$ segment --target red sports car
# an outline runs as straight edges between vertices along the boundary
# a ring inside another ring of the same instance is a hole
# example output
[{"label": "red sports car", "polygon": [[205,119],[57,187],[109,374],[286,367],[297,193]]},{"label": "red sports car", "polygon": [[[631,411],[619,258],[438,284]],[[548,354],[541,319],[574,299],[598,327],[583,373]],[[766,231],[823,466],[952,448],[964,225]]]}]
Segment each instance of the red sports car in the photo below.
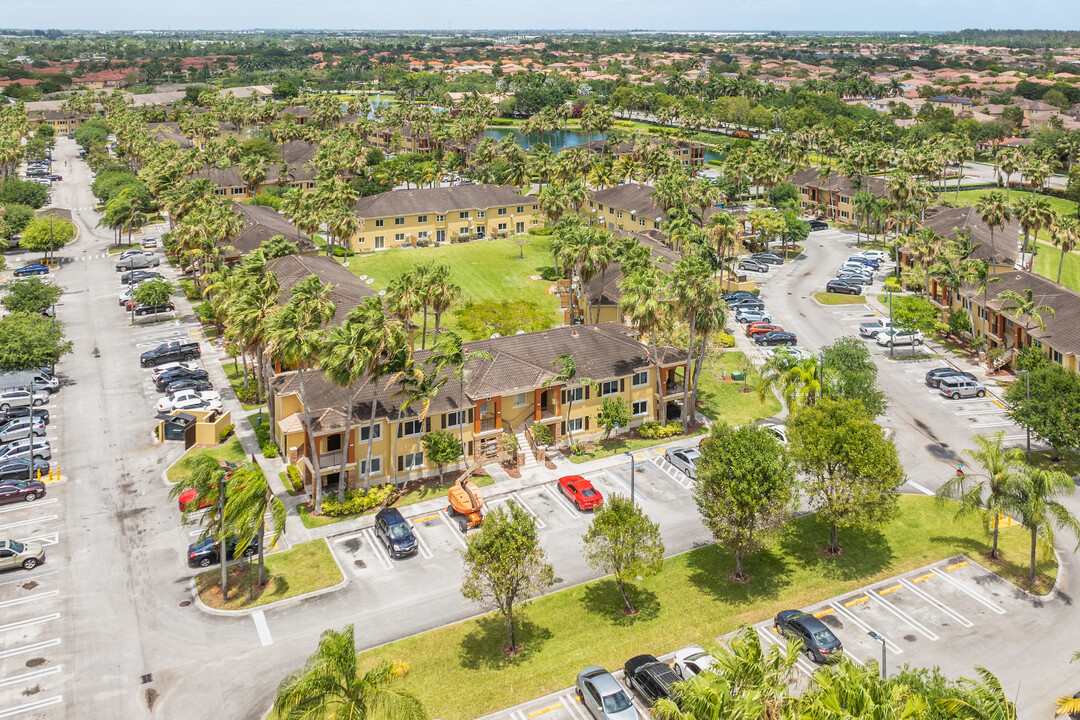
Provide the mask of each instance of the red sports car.
[{"label": "red sports car", "polygon": [[[186,510],[190,504],[196,501],[199,492],[194,488],[190,488],[179,495],[178,500],[179,508],[182,512]],[[201,509],[211,505],[213,501],[204,497],[199,504],[197,509]]]},{"label": "red sports car", "polygon": [[561,492],[580,510],[587,510],[594,509],[603,503],[603,495],[595,489],[591,482],[580,476],[561,477],[558,481]]}]

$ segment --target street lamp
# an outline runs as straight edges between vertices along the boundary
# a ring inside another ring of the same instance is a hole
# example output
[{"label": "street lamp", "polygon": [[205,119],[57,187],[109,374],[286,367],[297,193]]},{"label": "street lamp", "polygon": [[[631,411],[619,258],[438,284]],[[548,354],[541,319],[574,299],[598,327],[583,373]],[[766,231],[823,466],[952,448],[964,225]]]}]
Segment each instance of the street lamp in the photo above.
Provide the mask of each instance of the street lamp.
[{"label": "street lamp", "polygon": [[[891,289],[887,290],[889,305],[889,330],[893,331],[893,293]],[[894,357],[895,342],[889,342],[889,353],[890,359]]]},{"label": "street lamp", "polygon": [[869,636],[874,639],[880,641],[882,650],[880,669],[881,680],[886,678],[886,655],[887,651],[885,638],[874,631],[869,631]]},{"label": "street lamp", "polygon": [[[1030,405],[1030,371],[1025,369],[1017,371],[1025,376],[1025,394],[1026,400]],[[1026,462],[1029,466],[1031,462],[1031,435],[1030,428],[1029,425],[1026,429]]]},{"label": "street lamp", "polygon": [[631,483],[630,487],[631,491],[631,503],[635,505],[635,466],[633,453],[629,451],[622,453],[630,459],[631,477]]}]

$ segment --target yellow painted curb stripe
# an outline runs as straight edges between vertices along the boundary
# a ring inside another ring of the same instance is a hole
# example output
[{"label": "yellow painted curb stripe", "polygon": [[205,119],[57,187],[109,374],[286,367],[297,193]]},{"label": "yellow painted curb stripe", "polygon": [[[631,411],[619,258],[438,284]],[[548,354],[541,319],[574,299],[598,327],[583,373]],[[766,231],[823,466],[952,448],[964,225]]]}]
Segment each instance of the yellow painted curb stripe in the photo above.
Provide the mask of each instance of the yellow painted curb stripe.
[{"label": "yellow painted curb stripe", "polygon": [[996,399],[992,401],[998,406],[1003,409],[1009,409],[1003,404]]},{"label": "yellow painted curb stripe", "polygon": [[934,573],[930,573],[917,578],[911,581],[914,583],[919,583],[937,576]]},{"label": "yellow painted curb stripe", "polygon": [[852,601],[845,603],[845,607],[851,607],[869,601],[869,596],[863,596]]},{"label": "yellow painted curb stripe", "polygon": [[557,703],[557,704],[538,710],[532,712],[527,714],[527,718],[532,718],[560,708],[562,707],[562,703]]},{"label": "yellow painted curb stripe", "polygon": [[437,513],[432,515],[426,516],[421,518],[417,518],[414,522],[424,522],[428,520],[436,519],[439,517]]},{"label": "yellow painted curb stripe", "polygon": [[946,567],[946,571],[952,571],[968,565],[968,561],[962,561],[962,562]]},{"label": "yellow painted curb stripe", "polygon": [[903,586],[899,584],[896,585],[877,592],[879,595],[883,595],[888,594],[894,592],[903,588]]},{"label": "yellow painted curb stripe", "polygon": [[833,613],[834,611],[831,607],[820,612],[814,614],[814,618],[820,618],[828,615]]},{"label": "yellow painted curb stripe", "polygon": [[[645,460],[645,456],[642,454],[636,454],[635,453],[634,458],[638,460]],[[659,455],[661,454],[658,450],[657,453]]]}]

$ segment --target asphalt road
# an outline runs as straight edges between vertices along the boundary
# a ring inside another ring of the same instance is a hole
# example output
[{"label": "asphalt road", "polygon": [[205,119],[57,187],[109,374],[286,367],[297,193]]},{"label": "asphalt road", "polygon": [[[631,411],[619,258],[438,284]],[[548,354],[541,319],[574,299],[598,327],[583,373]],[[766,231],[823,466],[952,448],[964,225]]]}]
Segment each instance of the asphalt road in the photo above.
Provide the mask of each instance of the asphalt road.
[{"label": "asphalt road", "polygon": [[[106,250],[112,235],[98,227],[87,167],[75,158],[75,143],[59,139],[55,166],[66,179],[53,188],[54,205],[73,209],[81,236],[60,254],[67,260],[55,277],[67,289],[58,312],[76,349],[57,368],[66,384],[55,406],[62,409],[58,461],[69,481],[54,494],[62,502],[60,542],[48,565],[56,571],[55,625],[62,640],[52,662],[63,666],[54,687],[62,702],[36,712],[35,717],[262,717],[282,676],[303,664],[324,629],[355,623],[360,647],[370,647],[473,615],[478,609],[459,595],[459,538],[438,518],[412,517],[429,553],[397,564],[383,557],[364,533],[332,539],[331,544],[350,581],[346,589],[293,606],[267,611],[262,634],[251,617],[220,618],[185,606],[191,575],[181,555],[190,539],[160,477],[163,469],[181,453],[179,447],[155,445],[150,431],[156,394],[137,364],[137,353],[168,337],[186,336],[197,328],[186,301],[178,298],[184,317],[152,326],[131,327],[115,302],[120,285]],[[891,406],[882,423],[896,429],[896,439],[911,480],[931,492],[951,473],[960,450],[971,445],[972,426],[985,424],[982,414],[958,415],[921,387],[921,368],[886,359],[877,345],[872,347]],[[814,349],[854,330],[864,309],[824,308],[809,299],[850,250],[851,237],[831,231],[811,235],[805,256],[771,273],[762,291],[775,320],[799,333],[801,343]],[[1065,669],[1068,655],[1080,646],[1080,630],[1067,614],[1067,600],[1048,600],[1038,614],[1020,621],[1030,624],[1029,641],[988,649],[988,663],[1012,687],[1023,683],[1024,697],[1041,696],[1024,707],[1045,710],[1053,697],[1066,690],[1049,667]],[[659,521],[670,553],[707,541],[683,479],[652,452],[638,458],[635,490],[645,510]],[[594,577],[580,559],[579,539],[589,521],[546,489],[521,491],[519,499],[542,521],[541,536],[563,587]],[[628,492],[628,465],[592,474],[604,493]],[[1051,649],[1040,646],[1050,631],[1058,638]],[[1067,573],[1065,590],[1072,594],[1072,573]]]}]

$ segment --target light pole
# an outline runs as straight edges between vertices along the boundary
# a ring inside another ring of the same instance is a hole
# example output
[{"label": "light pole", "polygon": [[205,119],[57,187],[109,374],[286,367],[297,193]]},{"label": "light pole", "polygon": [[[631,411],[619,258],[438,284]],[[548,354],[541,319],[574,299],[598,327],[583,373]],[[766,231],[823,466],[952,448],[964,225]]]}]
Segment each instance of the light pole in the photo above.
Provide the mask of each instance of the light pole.
[{"label": "light pole", "polygon": [[630,487],[631,491],[631,503],[635,505],[635,466],[633,453],[628,451],[623,453],[630,459],[631,477],[631,483]]},{"label": "light pole", "polygon": [[[889,306],[889,326],[890,332],[893,328],[893,293],[890,289],[888,292]],[[891,342],[889,344],[889,354],[890,358],[894,358],[894,353],[895,343]]]},{"label": "light pole", "polygon": [[885,638],[874,631],[870,631],[868,634],[874,639],[880,641],[882,650],[880,670],[881,679],[885,679],[887,671],[886,668],[886,657],[887,651]]},{"label": "light pole", "polygon": [[[1031,438],[1030,427],[1026,427],[1026,462],[1029,466],[1031,462]],[[1019,372],[1023,374],[1025,378],[1025,396],[1028,403],[1030,406],[1030,374],[1029,370],[1020,370]]]}]

